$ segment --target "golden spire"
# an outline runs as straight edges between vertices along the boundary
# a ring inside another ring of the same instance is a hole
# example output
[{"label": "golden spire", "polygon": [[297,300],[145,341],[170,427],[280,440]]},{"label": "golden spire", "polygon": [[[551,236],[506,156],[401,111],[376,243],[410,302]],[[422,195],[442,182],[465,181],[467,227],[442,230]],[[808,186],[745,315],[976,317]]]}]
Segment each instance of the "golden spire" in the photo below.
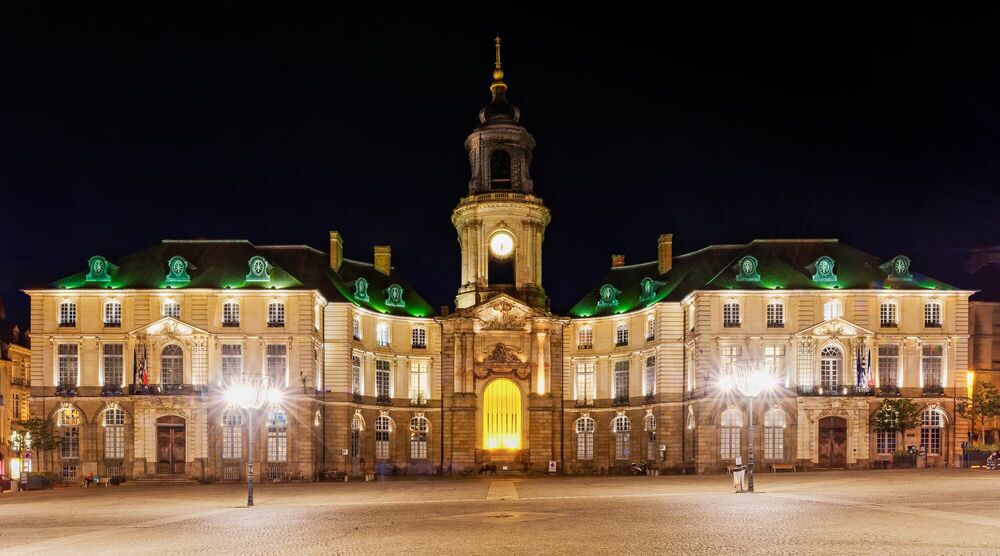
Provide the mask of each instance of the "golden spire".
[{"label": "golden spire", "polygon": [[493,72],[493,78],[494,80],[490,88],[494,93],[499,88],[506,89],[506,85],[503,80],[504,73],[502,69],[500,52],[501,40],[498,34],[495,39],[495,53],[496,57],[495,64],[495,68]]}]

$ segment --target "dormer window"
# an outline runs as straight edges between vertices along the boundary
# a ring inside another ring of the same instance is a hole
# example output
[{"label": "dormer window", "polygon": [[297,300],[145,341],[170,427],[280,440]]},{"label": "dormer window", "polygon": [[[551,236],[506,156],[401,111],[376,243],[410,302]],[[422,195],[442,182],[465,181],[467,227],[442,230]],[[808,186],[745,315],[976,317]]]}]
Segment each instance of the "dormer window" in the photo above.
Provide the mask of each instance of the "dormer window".
[{"label": "dormer window", "polygon": [[164,300],[162,307],[162,316],[166,317],[170,317],[176,319],[180,319],[180,303],[174,300]]},{"label": "dormer window", "polygon": [[577,332],[577,349],[583,350],[584,349],[593,349],[593,329],[589,326],[581,326]]},{"label": "dormer window", "polygon": [[627,322],[620,322],[616,324],[615,333],[615,346],[627,346],[629,343],[629,330]]},{"label": "dormer window", "polygon": [[422,326],[416,326],[412,329],[411,336],[411,347],[419,349],[423,349],[427,347],[427,336],[426,329]]},{"label": "dormer window", "polygon": [[268,327],[285,327],[285,306],[283,302],[279,301],[270,301],[267,306],[267,323]]},{"label": "dormer window", "polygon": [[376,332],[376,344],[381,347],[388,347],[390,344],[390,329],[388,324],[384,322],[377,323]]},{"label": "dormer window", "polygon": [[924,304],[924,313],[925,327],[938,328],[942,326],[942,304],[938,301],[930,301]]},{"label": "dormer window", "polygon": [[880,306],[880,326],[883,327],[894,328],[898,326],[898,304],[894,302],[883,302]]},{"label": "dormer window", "polygon": [[238,327],[240,324],[240,307],[238,302],[234,300],[230,300],[223,303],[222,327]]},{"label": "dormer window", "polygon": [[824,313],[824,320],[829,320],[843,317],[843,303],[837,300],[831,300],[824,303],[823,309]]},{"label": "dormer window", "polygon": [[766,324],[768,328],[781,328],[785,326],[784,315],[784,304],[779,301],[772,301],[766,305]]},{"label": "dormer window", "polygon": [[77,312],[75,303],[71,301],[64,301],[59,304],[58,323],[60,327],[76,327],[76,320]]},{"label": "dormer window", "polygon": [[121,327],[122,306],[120,301],[115,300],[111,300],[104,303],[104,327]]},{"label": "dormer window", "polygon": [[511,160],[510,155],[506,150],[500,149],[496,149],[491,153],[490,160],[490,188],[493,190],[509,190],[512,188],[511,181]]}]

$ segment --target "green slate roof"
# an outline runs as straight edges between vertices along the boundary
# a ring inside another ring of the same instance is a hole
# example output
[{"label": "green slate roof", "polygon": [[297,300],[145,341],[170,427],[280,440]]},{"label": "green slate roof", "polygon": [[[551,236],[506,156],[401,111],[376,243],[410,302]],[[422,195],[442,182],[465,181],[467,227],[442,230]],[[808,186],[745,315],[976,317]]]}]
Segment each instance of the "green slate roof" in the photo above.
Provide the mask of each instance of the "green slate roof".
[{"label": "green slate roof", "polygon": [[[245,240],[165,240],[160,243],[110,262],[117,266],[106,283],[87,281],[87,264],[81,264],[83,271],[51,283],[47,287],[73,289],[173,289],[196,288],[246,290],[317,290],[330,302],[347,302],[382,313],[404,316],[430,317],[434,315],[433,308],[393,269],[388,276],[376,270],[373,264],[344,259],[339,272],[329,267],[329,255],[304,245],[278,246],[257,246]],[[167,282],[168,262],[173,256],[181,256],[189,262],[187,271],[191,281],[179,284]],[[250,259],[255,256],[263,256],[271,265],[269,281],[247,281]],[[385,302],[386,288],[395,283],[403,288],[404,307],[387,306]],[[367,301],[355,299],[353,284],[358,278],[365,278],[369,284]]]},{"label": "green slate roof", "polygon": [[[912,271],[912,278],[907,280],[889,280],[888,262],[832,239],[811,240],[757,240],[745,245],[728,245],[710,246],[694,252],[674,257],[672,269],[663,275],[659,275],[657,261],[612,268],[599,284],[569,310],[570,317],[589,317],[624,313],[645,308],[660,301],[680,301],[693,291],[748,290],[830,290],[841,289],[954,290],[958,288]],[[823,282],[813,281],[814,263],[823,255],[834,259],[835,281]],[[738,264],[746,255],[757,259],[759,281],[737,281]],[[600,305],[600,288],[608,283],[618,289],[617,304]],[[641,299],[641,280],[648,277],[657,282],[655,293],[650,299]]]}]

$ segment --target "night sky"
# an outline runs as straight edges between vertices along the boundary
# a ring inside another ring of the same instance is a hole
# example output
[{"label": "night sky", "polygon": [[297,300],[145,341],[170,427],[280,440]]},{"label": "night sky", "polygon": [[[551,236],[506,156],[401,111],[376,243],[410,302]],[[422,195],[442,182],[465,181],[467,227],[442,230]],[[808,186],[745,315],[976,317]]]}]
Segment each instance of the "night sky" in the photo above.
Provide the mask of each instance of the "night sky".
[{"label": "night sky", "polygon": [[459,284],[459,249],[449,213],[467,189],[469,171],[463,142],[489,98],[494,34],[500,31],[510,100],[522,109],[522,122],[538,141],[533,166],[534,185],[554,213],[544,244],[544,283],[556,311],[565,310],[601,279],[616,251],[632,262],[654,259],[658,233],[673,232],[676,255],[714,243],[741,243],[757,238],[834,237],[887,259],[901,253],[912,257],[914,270],[965,286],[962,264],[968,247],[1000,243],[1000,133],[997,16],[989,12],[817,11],[726,11],[643,13],[638,5],[621,5],[621,16],[577,4],[573,14],[546,14],[493,2],[458,12],[343,11],[340,7],[251,12],[233,2],[189,12],[163,12],[122,4],[47,4],[33,12],[0,14],[0,226],[0,291],[15,322],[27,321],[27,298],[17,290],[81,271],[94,253],[115,259],[165,238],[244,238],[259,244],[306,243],[326,251],[328,229],[342,231],[347,257],[371,261],[373,244],[391,244],[394,264],[434,306],[450,303]]}]

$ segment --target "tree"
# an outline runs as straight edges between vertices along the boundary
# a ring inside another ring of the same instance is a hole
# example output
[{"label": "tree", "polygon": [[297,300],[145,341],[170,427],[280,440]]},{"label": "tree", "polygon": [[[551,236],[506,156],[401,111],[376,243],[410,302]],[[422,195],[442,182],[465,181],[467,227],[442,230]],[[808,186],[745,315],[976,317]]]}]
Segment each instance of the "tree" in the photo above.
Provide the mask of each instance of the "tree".
[{"label": "tree", "polygon": [[1000,415],[1000,392],[994,384],[989,382],[977,382],[974,386],[971,398],[963,398],[958,402],[957,411],[962,417],[971,421],[974,428],[978,423],[980,432],[980,442],[984,441],[985,422]]},{"label": "tree", "polygon": [[901,433],[920,425],[920,407],[913,401],[903,398],[885,400],[873,417],[873,427],[875,431]]},{"label": "tree", "polygon": [[[16,426],[21,430],[30,433],[31,437],[31,450],[38,454],[45,452],[50,452],[60,446],[61,442],[61,438],[53,432],[51,420],[46,419],[36,418],[16,422]],[[38,460],[40,465],[42,460],[40,454]]]}]

